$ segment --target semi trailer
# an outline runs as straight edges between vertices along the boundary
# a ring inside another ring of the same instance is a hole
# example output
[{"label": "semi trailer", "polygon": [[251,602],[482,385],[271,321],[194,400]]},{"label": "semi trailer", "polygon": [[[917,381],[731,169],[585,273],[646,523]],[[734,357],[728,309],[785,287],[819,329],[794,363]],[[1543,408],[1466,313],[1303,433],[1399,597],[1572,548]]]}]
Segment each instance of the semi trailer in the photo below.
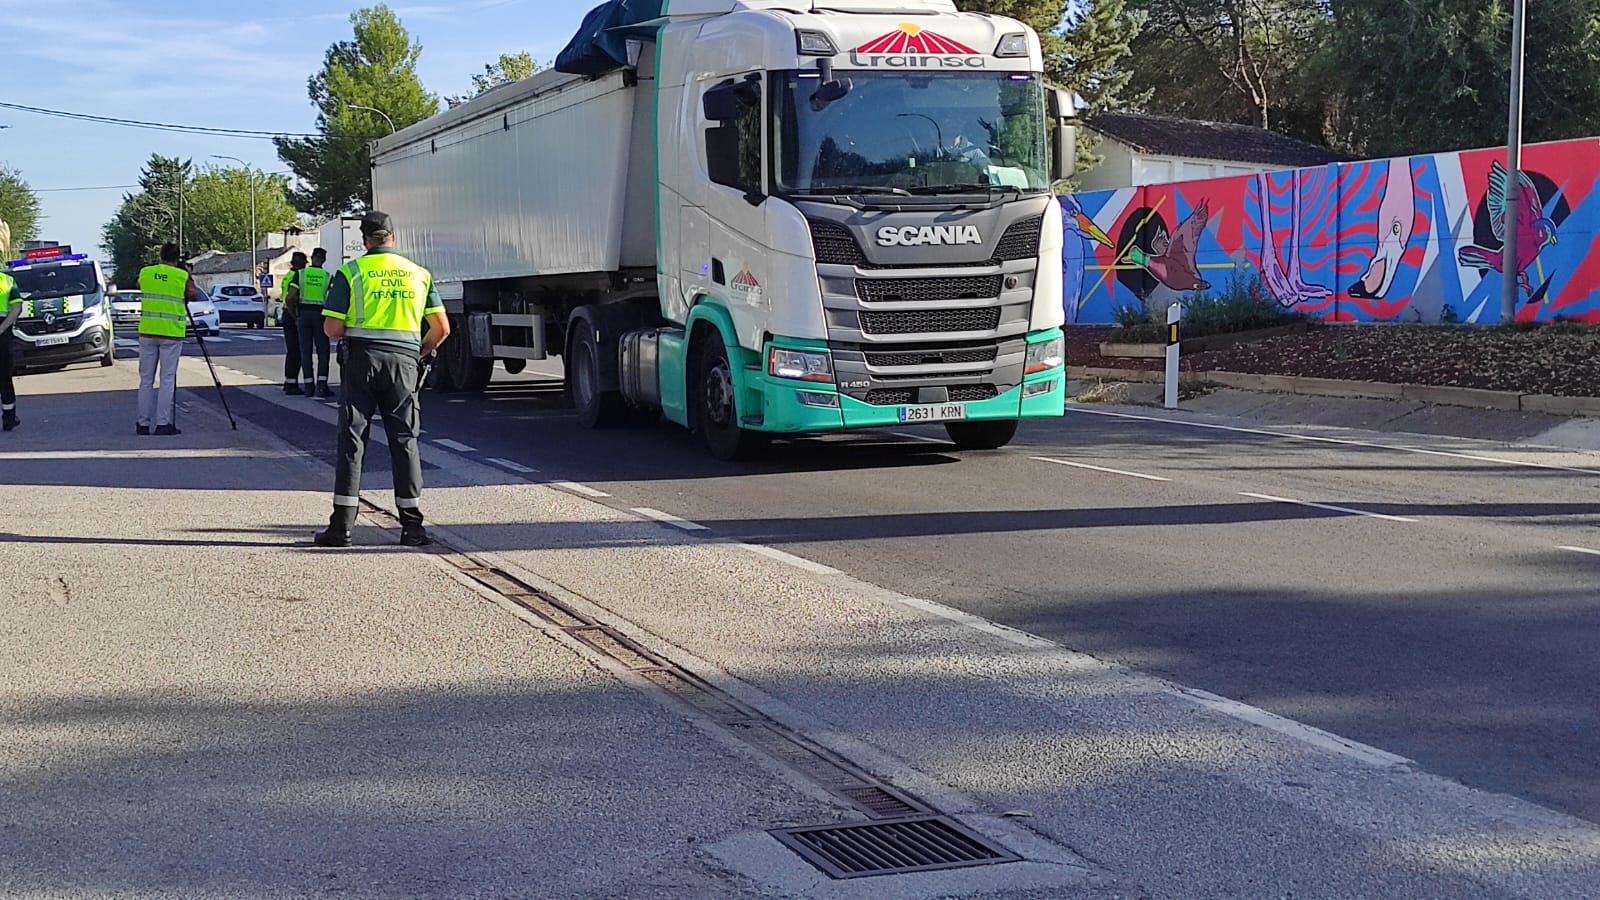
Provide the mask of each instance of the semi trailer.
[{"label": "semi trailer", "polygon": [[498,361],[514,375],[532,361],[561,356],[568,395],[587,428],[653,414],[699,433],[712,455],[729,460],[755,453],[775,436],[939,422],[962,448],[997,448],[1012,440],[1020,419],[1063,415],[1065,387],[1061,272],[1063,225],[1054,187],[1074,171],[1073,95],[1046,84],[1038,35],[1014,19],[959,12],[949,0],[616,0],[594,10],[555,67],[378,140],[371,148],[375,205],[395,217],[399,249],[432,270],[458,336],[441,348],[436,387],[455,392],[487,387]]}]

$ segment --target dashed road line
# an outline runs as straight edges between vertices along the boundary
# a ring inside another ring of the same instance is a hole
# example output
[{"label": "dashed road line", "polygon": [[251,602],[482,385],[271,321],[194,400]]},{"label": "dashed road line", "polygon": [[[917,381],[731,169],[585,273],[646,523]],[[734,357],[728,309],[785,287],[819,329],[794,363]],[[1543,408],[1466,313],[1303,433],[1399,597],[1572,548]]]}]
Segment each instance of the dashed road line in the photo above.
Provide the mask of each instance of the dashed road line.
[{"label": "dashed road line", "polygon": [[1580,554],[1596,556],[1600,556],[1600,550],[1593,549],[1574,546],[1560,546],[1556,549]]},{"label": "dashed road line", "polygon": [[1169,478],[1145,474],[1084,463],[1048,457],[1032,457],[1033,460],[1053,464],[1111,474],[1130,477],[1155,482],[1171,482]]},{"label": "dashed road line", "polygon": [[1246,492],[1241,492],[1240,496],[1271,502],[1303,506],[1353,515],[1401,523],[1417,523],[1419,519],[1384,514],[1342,506],[1300,500],[1269,495]]},{"label": "dashed road line", "polygon": [[770,547],[759,545],[738,543],[731,545],[747,551],[791,566],[813,574],[830,576],[843,574],[840,570]]},{"label": "dashed road line", "polygon": [[550,483],[552,487],[561,488],[574,493],[593,498],[603,498],[610,497],[610,494],[588,486],[568,481],[558,481]]},{"label": "dashed road line", "polygon": [[706,526],[687,520],[677,516],[647,507],[640,507],[630,510],[637,514],[684,531],[696,532],[709,530]]},{"label": "dashed road line", "polygon": [[466,453],[473,453],[477,452],[476,448],[450,439],[436,439],[432,442],[437,445],[454,451]]},{"label": "dashed road line", "polygon": [[244,334],[234,335],[235,339],[253,342],[271,342],[277,340],[273,338],[262,336]]},{"label": "dashed road line", "polygon": [[528,467],[513,461],[500,458],[489,458],[486,462],[519,474],[532,474],[537,472],[538,470]]},{"label": "dashed road line", "polygon": [[1359,440],[1326,437],[1168,418],[1079,408],[1068,405],[1067,412],[1072,413],[1180,426],[1187,427],[1311,442],[1469,460],[1516,467],[1522,467],[1589,475],[1600,475],[1600,470],[1521,460],[1515,460],[1462,452],[1427,449]]}]

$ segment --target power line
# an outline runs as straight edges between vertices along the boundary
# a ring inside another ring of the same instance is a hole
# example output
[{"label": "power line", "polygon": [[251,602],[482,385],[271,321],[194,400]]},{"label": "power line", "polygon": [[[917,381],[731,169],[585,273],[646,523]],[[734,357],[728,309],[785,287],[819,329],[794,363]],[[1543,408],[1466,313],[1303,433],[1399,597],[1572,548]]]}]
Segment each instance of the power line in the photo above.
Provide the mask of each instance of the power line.
[{"label": "power line", "polygon": [[307,133],[279,132],[220,128],[152,122],[72,112],[0,102],[0,108],[41,115],[102,124],[170,132],[247,139],[270,139],[280,137],[307,138],[317,136]]},{"label": "power line", "polygon": [[44,189],[33,189],[33,193],[87,192],[92,191],[119,190],[125,190],[140,187],[140,185],[134,184],[128,185],[91,186],[83,187],[52,188]]}]

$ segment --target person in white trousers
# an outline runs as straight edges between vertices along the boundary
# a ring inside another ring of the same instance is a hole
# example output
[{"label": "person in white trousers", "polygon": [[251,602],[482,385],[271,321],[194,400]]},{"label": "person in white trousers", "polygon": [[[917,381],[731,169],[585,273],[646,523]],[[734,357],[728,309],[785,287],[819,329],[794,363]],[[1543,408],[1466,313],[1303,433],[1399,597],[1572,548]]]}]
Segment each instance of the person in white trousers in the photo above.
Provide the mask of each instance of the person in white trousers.
[{"label": "person in white trousers", "polygon": [[141,435],[155,435],[176,435],[180,433],[175,421],[175,393],[178,369],[189,319],[187,303],[199,298],[199,293],[186,268],[182,266],[180,249],[170,242],[161,248],[159,265],[145,267],[140,274],[141,307],[140,336],[140,383],[136,432]]}]

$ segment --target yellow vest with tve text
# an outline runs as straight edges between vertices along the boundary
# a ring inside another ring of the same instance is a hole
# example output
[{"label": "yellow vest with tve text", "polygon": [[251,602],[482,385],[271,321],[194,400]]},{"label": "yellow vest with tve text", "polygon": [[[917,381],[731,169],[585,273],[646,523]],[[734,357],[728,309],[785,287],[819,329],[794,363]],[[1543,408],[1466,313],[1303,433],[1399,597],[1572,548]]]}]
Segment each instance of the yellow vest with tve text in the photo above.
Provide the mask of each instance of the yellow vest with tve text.
[{"label": "yellow vest with tve text", "polygon": [[362,256],[345,265],[342,270],[350,284],[350,308],[346,321],[346,335],[356,339],[414,341],[420,338],[427,299],[432,283],[431,274],[421,266],[396,253],[380,253]]},{"label": "yellow vest with tve text", "polygon": [[139,285],[142,296],[139,334],[144,336],[182,339],[186,333],[188,311],[184,298],[190,274],[183,269],[162,264],[147,267],[140,271]]}]

